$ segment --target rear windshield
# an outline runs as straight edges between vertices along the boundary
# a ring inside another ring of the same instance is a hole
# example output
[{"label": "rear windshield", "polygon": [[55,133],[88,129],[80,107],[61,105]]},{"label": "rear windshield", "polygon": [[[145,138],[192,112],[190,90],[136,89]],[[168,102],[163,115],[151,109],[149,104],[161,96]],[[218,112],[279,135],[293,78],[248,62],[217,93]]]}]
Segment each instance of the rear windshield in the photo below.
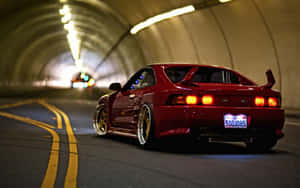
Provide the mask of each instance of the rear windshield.
[{"label": "rear windshield", "polygon": [[[239,79],[239,77],[232,72],[227,70],[217,68],[205,67],[199,67],[198,71],[197,71],[193,77],[192,81],[194,82],[205,83],[223,83],[236,84],[240,84]],[[189,71],[192,67],[170,67],[165,70],[166,73],[169,79],[174,83],[176,83],[182,81],[185,76]]]},{"label": "rear windshield", "polygon": [[173,67],[165,69],[165,72],[170,80],[174,83],[180,82],[182,80],[192,67]]}]

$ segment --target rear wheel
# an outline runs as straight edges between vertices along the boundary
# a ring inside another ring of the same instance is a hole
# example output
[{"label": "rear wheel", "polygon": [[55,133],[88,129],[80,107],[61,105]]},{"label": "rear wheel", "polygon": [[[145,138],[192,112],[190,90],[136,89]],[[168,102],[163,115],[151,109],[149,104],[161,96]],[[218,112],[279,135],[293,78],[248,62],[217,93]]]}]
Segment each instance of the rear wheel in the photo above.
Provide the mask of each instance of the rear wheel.
[{"label": "rear wheel", "polygon": [[268,139],[256,139],[251,142],[247,142],[246,145],[248,150],[252,152],[266,152],[270,150],[270,149],[276,145],[277,141],[277,139],[275,138],[272,138]]},{"label": "rear wheel", "polygon": [[153,124],[154,124],[152,111],[149,105],[145,104],[144,104],[140,112],[138,121],[137,130],[137,134],[138,140],[140,145],[145,148],[149,148],[153,147],[154,143],[154,128]]},{"label": "rear wheel", "polygon": [[108,128],[107,123],[107,114],[104,109],[104,105],[103,105],[99,107],[95,113],[97,114],[95,114],[96,120],[94,122],[94,128],[97,134],[97,135],[102,136],[106,135],[107,133]]}]

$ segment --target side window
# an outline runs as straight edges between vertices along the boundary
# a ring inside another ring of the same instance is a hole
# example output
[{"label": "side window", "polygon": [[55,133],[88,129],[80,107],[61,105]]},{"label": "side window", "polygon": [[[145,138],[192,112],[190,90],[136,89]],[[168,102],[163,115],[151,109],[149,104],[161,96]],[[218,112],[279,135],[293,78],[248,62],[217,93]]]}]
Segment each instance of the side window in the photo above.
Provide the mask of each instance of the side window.
[{"label": "side window", "polygon": [[146,87],[152,86],[155,85],[155,78],[154,73],[152,69],[143,69],[130,78],[130,80],[125,84],[124,88],[125,92],[127,90],[131,90],[140,89]]},{"label": "side window", "polygon": [[136,89],[142,88],[141,87],[142,81],[144,77],[143,74],[145,72],[140,72],[135,78],[133,81],[132,85],[130,87],[131,90]]},{"label": "side window", "polygon": [[142,77],[140,88],[143,88],[155,85],[155,78],[153,70],[149,69],[145,70],[141,75],[141,79]]}]

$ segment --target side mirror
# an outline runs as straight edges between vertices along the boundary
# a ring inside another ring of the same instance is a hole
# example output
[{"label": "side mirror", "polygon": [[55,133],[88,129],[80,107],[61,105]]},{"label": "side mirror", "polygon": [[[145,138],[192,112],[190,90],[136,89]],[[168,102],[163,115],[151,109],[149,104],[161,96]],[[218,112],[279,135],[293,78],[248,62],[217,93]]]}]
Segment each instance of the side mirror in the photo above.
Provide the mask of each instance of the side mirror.
[{"label": "side mirror", "polygon": [[267,84],[263,86],[266,88],[270,88],[268,89],[272,88],[275,83],[275,79],[271,70],[270,69],[266,71],[267,83]]},{"label": "side mirror", "polygon": [[121,90],[121,84],[119,83],[112,83],[109,87],[110,90],[119,91]]}]

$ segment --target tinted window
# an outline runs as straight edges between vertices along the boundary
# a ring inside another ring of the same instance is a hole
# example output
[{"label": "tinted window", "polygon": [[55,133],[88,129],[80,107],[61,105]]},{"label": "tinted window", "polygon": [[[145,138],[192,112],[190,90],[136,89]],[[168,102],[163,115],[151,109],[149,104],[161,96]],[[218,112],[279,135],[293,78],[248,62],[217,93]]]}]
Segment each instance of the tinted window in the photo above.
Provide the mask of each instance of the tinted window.
[{"label": "tinted window", "polygon": [[[193,82],[206,83],[222,83],[239,84],[239,77],[232,72],[227,70],[215,68],[207,67],[199,67],[198,71],[197,71],[193,77]],[[185,76],[190,70],[193,67],[170,67],[165,70],[166,73],[169,79],[174,83],[176,83],[182,81]]]},{"label": "tinted window", "polygon": [[170,67],[165,70],[165,72],[170,80],[174,83],[176,83],[182,80],[189,71],[192,68],[190,67]]},{"label": "tinted window", "polygon": [[220,69],[207,67],[200,67],[194,76],[193,79],[194,82],[205,83],[226,83],[235,84],[239,84],[239,80],[237,76],[232,72],[227,70]]},{"label": "tinted window", "polygon": [[124,90],[130,90],[139,89],[155,85],[155,78],[154,73],[152,69],[143,69],[137,73],[128,81],[124,87]]},{"label": "tinted window", "polygon": [[142,88],[151,86],[155,85],[155,79],[153,71],[150,69],[148,69],[142,73],[141,77],[142,79],[141,78],[141,83],[140,87]]}]

